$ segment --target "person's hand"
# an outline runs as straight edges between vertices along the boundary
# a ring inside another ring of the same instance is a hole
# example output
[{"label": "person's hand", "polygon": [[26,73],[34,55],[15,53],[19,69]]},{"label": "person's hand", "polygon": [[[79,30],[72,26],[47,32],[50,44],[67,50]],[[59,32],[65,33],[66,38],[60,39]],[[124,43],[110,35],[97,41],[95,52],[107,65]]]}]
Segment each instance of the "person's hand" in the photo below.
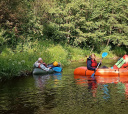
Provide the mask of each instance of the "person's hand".
[{"label": "person's hand", "polygon": [[51,69],[51,67],[48,68]]}]

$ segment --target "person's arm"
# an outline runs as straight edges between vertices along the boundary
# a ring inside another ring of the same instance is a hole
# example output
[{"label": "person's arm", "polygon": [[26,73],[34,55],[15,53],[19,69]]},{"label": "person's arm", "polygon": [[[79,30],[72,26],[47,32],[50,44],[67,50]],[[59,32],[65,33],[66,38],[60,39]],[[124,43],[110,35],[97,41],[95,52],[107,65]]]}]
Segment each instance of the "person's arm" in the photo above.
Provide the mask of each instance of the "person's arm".
[{"label": "person's arm", "polygon": [[50,68],[45,67],[43,64],[40,64],[40,68],[46,71],[49,71]]},{"label": "person's arm", "polygon": [[33,64],[35,65],[33,66],[38,68],[40,63],[38,63],[37,61]]},{"label": "person's arm", "polygon": [[88,60],[87,63],[87,69],[90,70],[95,70],[96,68],[91,67],[91,60]]}]

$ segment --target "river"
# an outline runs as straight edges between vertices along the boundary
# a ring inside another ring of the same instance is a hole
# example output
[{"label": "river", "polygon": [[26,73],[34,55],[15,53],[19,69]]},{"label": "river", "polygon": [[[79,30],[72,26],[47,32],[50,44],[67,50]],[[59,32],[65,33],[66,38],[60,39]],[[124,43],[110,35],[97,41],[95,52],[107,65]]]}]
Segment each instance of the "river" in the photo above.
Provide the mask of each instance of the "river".
[{"label": "river", "polygon": [[[79,67],[80,66],[84,66],[87,64],[84,62],[72,62],[70,65],[64,68],[62,73],[57,73],[49,75],[40,76],[32,75],[34,76],[18,77],[12,79],[1,82],[0,83],[0,114],[109,114],[107,113],[116,114],[122,114],[120,113],[126,114],[128,110],[127,105],[128,107],[128,79],[126,76],[124,79],[120,79],[120,77],[114,77],[104,78],[99,76],[94,80],[88,80],[88,78],[84,76],[74,76],[73,72],[75,68]],[[108,67],[113,66],[116,61],[112,60],[104,59],[103,61],[103,65],[110,66]]]}]

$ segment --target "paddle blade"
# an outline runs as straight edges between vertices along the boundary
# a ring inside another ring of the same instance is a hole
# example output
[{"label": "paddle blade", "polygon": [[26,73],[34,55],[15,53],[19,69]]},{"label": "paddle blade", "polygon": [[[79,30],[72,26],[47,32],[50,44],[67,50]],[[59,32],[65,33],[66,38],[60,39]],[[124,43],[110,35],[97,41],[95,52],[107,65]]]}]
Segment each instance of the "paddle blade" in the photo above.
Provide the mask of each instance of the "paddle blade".
[{"label": "paddle blade", "polygon": [[53,67],[52,69],[57,72],[61,72],[62,70],[62,68],[58,67]]},{"label": "paddle blade", "polygon": [[106,57],[108,54],[107,52],[103,52],[102,54],[102,58]]}]

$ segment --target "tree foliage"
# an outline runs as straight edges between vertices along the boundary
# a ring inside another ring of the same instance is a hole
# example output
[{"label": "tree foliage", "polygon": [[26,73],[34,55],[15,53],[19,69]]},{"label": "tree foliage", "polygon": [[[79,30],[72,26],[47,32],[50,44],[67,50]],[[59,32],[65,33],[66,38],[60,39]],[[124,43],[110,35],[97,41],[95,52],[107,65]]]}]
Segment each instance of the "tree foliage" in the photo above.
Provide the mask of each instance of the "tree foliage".
[{"label": "tree foliage", "polygon": [[[127,32],[128,26],[128,0],[89,0],[88,1],[82,0],[15,0],[1,0],[0,3],[0,17],[1,29],[4,29],[4,34],[2,33],[3,37],[2,40],[9,45],[17,45],[18,41],[24,43],[28,38],[33,40],[37,39],[44,40],[48,39],[52,40],[57,43],[64,42],[62,43],[88,48],[93,47],[97,50],[102,48],[101,44],[105,45],[118,46],[122,45],[128,47],[128,30]],[[3,38],[8,39],[6,42]]]}]

